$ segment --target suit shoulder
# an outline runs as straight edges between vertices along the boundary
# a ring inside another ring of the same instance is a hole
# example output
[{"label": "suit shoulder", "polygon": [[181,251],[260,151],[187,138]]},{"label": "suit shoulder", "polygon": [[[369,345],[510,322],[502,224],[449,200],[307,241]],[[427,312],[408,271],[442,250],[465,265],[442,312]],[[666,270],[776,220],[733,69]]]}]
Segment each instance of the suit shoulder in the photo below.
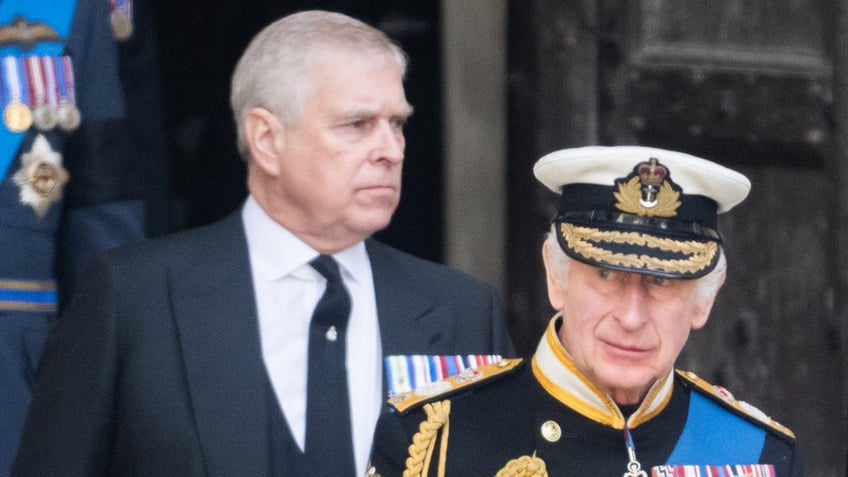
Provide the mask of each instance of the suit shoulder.
[{"label": "suit shoulder", "polygon": [[512,359],[503,359],[497,362],[481,366],[477,368],[469,368],[451,377],[421,386],[412,391],[399,394],[391,397],[387,403],[396,411],[403,414],[432,402],[440,401],[465,392],[472,389],[477,389],[497,381],[516,372],[524,361],[521,357]]},{"label": "suit shoulder", "polygon": [[726,389],[720,386],[711,384],[693,372],[677,370],[677,375],[684,384],[695,392],[705,396],[717,403],[730,412],[741,417],[754,424],[771,432],[793,441],[795,440],[795,435],[791,430],[773,419],[756,407],[744,401],[738,400]]},{"label": "suit shoulder", "polygon": [[373,262],[395,270],[403,271],[404,275],[410,279],[429,277],[439,277],[439,282],[446,280],[451,283],[461,282],[466,285],[474,284],[482,286],[491,287],[491,285],[475,277],[470,274],[447,265],[419,257],[380,242],[374,239],[367,239],[366,244],[367,250]]},{"label": "suit shoulder", "polygon": [[213,260],[209,257],[221,257],[237,253],[240,246],[246,252],[246,241],[240,219],[237,223],[231,217],[215,223],[191,228],[166,235],[126,244],[99,254],[92,262],[102,262],[116,267],[129,269],[144,268],[154,268],[180,262],[192,263]]},{"label": "suit shoulder", "polygon": [[412,254],[381,242],[372,238],[366,240],[366,248],[370,256],[377,261],[385,261],[406,266],[425,267],[431,267],[435,269],[445,268],[449,267],[427,259],[416,256]]}]

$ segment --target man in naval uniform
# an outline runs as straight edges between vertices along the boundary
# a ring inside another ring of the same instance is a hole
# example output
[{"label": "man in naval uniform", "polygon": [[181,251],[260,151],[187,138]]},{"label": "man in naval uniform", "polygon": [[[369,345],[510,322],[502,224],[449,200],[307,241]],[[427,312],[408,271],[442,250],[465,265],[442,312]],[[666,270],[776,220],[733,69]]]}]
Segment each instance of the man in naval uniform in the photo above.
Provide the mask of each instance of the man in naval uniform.
[{"label": "man in naval uniform", "polygon": [[143,236],[140,204],[123,194],[119,186],[129,155],[124,121],[124,102],[117,71],[116,44],[110,25],[108,0],[5,0],[0,3],[0,82],[3,123],[0,127],[0,384],[0,476],[7,474],[18,443],[31,392],[31,385],[49,324],[81,264],[95,252]]},{"label": "man in naval uniform", "polygon": [[710,385],[692,373],[673,368],[690,332],[704,326],[725,275],[726,263],[717,229],[717,214],[728,211],[746,197],[751,185],[743,175],[706,160],[678,152],[637,146],[591,147],[556,151],[540,159],[533,170],[540,182],[561,195],[559,210],[543,248],[549,299],[556,312],[530,361],[504,360],[392,398],[394,413],[384,415],[378,424],[369,474],[387,476],[466,475],[583,476],[802,476],[801,462],[793,433],[750,405],[734,399],[725,389]]}]

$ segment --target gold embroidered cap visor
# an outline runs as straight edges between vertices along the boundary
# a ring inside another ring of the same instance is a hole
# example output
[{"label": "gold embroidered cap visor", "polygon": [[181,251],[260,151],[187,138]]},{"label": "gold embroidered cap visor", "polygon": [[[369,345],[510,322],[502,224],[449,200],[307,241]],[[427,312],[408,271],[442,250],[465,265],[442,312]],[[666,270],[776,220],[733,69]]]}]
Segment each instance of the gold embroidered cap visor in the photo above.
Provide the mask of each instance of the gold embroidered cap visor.
[{"label": "gold embroidered cap visor", "polygon": [[640,146],[588,146],[553,152],[541,158],[534,167],[535,176],[551,190],[561,194],[558,215],[554,220],[560,245],[567,255],[582,262],[603,267],[673,278],[698,278],[710,272],[716,265],[722,240],[717,228],[717,215],[731,209],[745,198],[750,190],[750,182],[742,174],[707,160],[679,152]]}]

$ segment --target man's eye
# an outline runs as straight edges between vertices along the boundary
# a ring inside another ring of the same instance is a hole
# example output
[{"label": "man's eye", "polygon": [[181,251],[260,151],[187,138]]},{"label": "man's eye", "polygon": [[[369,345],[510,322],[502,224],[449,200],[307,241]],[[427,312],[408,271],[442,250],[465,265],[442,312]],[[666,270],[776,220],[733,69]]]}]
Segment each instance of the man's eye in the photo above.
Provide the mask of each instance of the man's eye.
[{"label": "man's eye", "polygon": [[612,271],[605,269],[599,269],[598,274],[599,277],[604,279],[608,279],[612,275]]},{"label": "man's eye", "polygon": [[397,129],[403,129],[407,123],[407,118],[396,118],[391,121],[393,127]]},{"label": "man's eye", "polygon": [[651,284],[655,286],[662,287],[667,286],[671,284],[671,280],[667,278],[662,277],[652,276],[651,279]]}]

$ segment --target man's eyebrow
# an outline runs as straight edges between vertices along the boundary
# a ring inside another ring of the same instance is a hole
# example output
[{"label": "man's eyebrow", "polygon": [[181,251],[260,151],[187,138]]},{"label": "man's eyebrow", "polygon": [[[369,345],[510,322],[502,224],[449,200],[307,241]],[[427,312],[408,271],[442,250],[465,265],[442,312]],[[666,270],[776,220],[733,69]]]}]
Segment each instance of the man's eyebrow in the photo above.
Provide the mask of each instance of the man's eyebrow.
[{"label": "man's eyebrow", "polygon": [[404,112],[400,115],[403,116],[407,118],[413,115],[414,113],[414,108],[411,104],[407,103],[404,108]]},{"label": "man's eyebrow", "polygon": [[[381,114],[378,110],[361,108],[347,111],[338,116],[342,120],[369,118],[379,117]],[[402,118],[409,118],[414,112],[414,107],[408,104],[399,112],[390,115],[391,119]]]}]

